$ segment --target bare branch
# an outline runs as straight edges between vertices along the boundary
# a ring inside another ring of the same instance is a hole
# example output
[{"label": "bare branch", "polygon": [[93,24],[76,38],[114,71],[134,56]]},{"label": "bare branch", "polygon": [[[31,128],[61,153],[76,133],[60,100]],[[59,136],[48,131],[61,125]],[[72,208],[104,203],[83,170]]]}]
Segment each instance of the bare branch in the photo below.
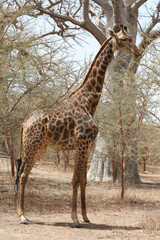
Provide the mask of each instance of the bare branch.
[{"label": "bare branch", "polygon": [[74,18],[78,12],[79,12],[82,7],[82,2],[80,0],[80,6],[79,7],[73,15]]},{"label": "bare branch", "polygon": [[160,118],[155,114],[149,110],[147,109],[145,109],[149,114],[153,116],[160,122]]},{"label": "bare branch", "polygon": [[22,14],[25,10],[28,3],[30,3],[30,0],[27,0],[24,5],[25,6],[22,6],[18,11],[14,11],[16,12],[11,14],[14,14],[10,17],[12,17],[8,25],[2,35],[0,39],[0,42],[4,40],[3,39],[4,35],[5,35],[12,24],[14,24],[16,27],[16,21],[18,17],[22,15]]},{"label": "bare branch", "polygon": [[50,0],[49,0],[50,4],[51,5],[46,8],[48,9],[52,8],[52,7],[57,5],[63,1],[61,0],[60,0],[54,3]]},{"label": "bare branch", "polygon": [[95,10],[91,8],[90,7],[89,12],[91,15],[91,16],[95,16],[96,18],[96,23],[97,25],[102,31],[104,34],[106,32],[106,28],[104,24],[102,23],[101,18],[101,14],[99,14],[95,11],[93,11]]},{"label": "bare branch", "polygon": [[131,73],[134,74],[137,72],[138,67],[140,63],[140,61],[143,56],[143,54],[146,50],[149,45],[155,40],[160,37],[160,29],[154,30],[151,32],[151,31],[155,25],[159,22],[159,18],[156,17],[156,21],[155,22],[155,18],[153,18],[151,23],[144,33],[143,34],[143,39],[139,45],[140,50],[141,48],[141,53],[142,53],[141,57],[135,58],[137,57],[133,57],[133,58],[128,69],[129,72],[133,72]]},{"label": "bare branch", "polygon": [[144,52],[149,45],[155,40],[160,37],[160,29],[156,30],[155,30],[151,32],[148,34],[146,34],[144,33],[143,39],[140,44],[139,46],[141,50],[142,48],[142,52]]},{"label": "bare branch", "polygon": [[145,33],[145,35],[149,34],[150,32],[155,26],[159,21],[160,23],[160,2],[159,2],[156,8],[156,10],[152,16],[152,20],[150,24],[146,30]]},{"label": "bare branch", "polygon": [[17,105],[25,95],[32,91],[34,89],[38,87],[44,79],[41,79],[38,83],[31,87],[26,90],[17,100],[12,107],[10,111],[7,115],[8,115],[14,110]]},{"label": "bare branch", "polygon": [[54,19],[55,18],[61,19],[67,21],[69,21],[74,24],[79,26],[83,27],[83,25],[82,21],[79,21],[72,17],[67,15],[59,14],[44,8],[40,7],[36,8],[43,14],[49,15],[50,17]]},{"label": "bare branch", "polygon": [[94,2],[100,6],[102,7],[102,9],[104,12],[106,16],[108,23],[112,17],[113,13],[112,3],[111,5],[110,1],[98,0],[93,0],[93,2]]}]

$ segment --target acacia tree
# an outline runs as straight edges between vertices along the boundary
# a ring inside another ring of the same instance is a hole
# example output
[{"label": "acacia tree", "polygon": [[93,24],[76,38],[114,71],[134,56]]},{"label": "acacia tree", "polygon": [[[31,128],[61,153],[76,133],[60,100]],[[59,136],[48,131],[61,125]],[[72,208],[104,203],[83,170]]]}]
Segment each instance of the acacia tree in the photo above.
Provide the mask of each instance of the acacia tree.
[{"label": "acacia tree", "polygon": [[[148,9],[150,16],[150,21],[147,26],[142,26],[139,21],[138,14],[140,7],[148,1],[146,0],[102,0],[92,0],[66,1],[60,0],[54,1],[50,0],[40,1],[36,0],[32,1],[24,1],[22,6],[22,1],[12,0],[15,8],[21,11],[20,15],[27,15],[34,19],[43,18],[47,23],[50,30],[43,33],[44,36],[57,35],[57,37],[61,37],[66,40],[69,38],[79,41],[80,36],[83,41],[82,33],[90,33],[101,45],[107,37],[108,31],[108,27],[113,27],[113,25],[122,23],[128,27],[131,35],[136,40],[138,31],[141,34],[139,47],[140,46],[143,54],[150,43],[160,36],[160,31],[156,27],[159,20],[160,2],[156,1],[154,9]],[[131,82],[134,83],[134,77],[140,62],[140,59],[131,62],[131,55],[125,54],[120,51],[112,62],[107,74],[107,79],[109,79],[109,84],[107,81],[106,83],[112,93],[121,89],[123,89],[124,82],[124,78],[126,71],[130,72],[131,78]],[[99,132],[90,170],[88,177],[90,179],[95,179],[100,172],[100,176],[99,180],[105,180],[110,179],[109,172],[112,173],[110,166],[112,156],[114,151],[113,145],[109,149],[106,144],[106,136],[101,129],[104,129],[102,125]],[[136,161],[136,154],[132,154],[131,160],[128,165],[127,170],[127,174],[132,182],[140,182]],[[103,94],[102,103],[104,105],[108,98],[107,94]],[[110,137],[107,139],[111,139],[113,143],[114,134],[109,132]],[[115,81],[119,87],[114,86]],[[116,74],[111,75],[111,70]],[[131,146],[130,149],[136,148],[135,146]],[[135,99],[135,94],[131,96]],[[114,109],[114,103],[111,108]],[[120,58],[120,62],[116,60]]]},{"label": "acacia tree", "polygon": [[139,95],[137,99],[138,107],[139,108],[138,115],[138,129],[139,133],[138,140],[138,155],[139,161],[143,167],[143,170],[146,171],[146,165],[147,161],[153,163],[159,161],[159,148],[158,150],[159,142],[159,129],[160,125],[159,110],[159,97],[160,77],[160,73],[159,68],[160,58],[159,39],[151,44],[147,51],[147,53],[141,62],[141,71],[138,77],[137,86],[139,89]]},{"label": "acacia tree", "polygon": [[8,150],[11,157],[11,168],[12,176],[14,176],[14,170],[13,166],[14,158],[19,156],[18,145],[19,139],[20,127],[26,115],[35,108],[45,105],[51,105],[55,102],[59,104],[68,89],[68,78],[71,84],[74,80],[78,81],[79,75],[73,65],[72,61],[68,59],[67,49],[64,43],[61,48],[61,42],[55,39],[54,42],[47,36],[41,35],[33,31],[33,22],[31,18],[26,18],[20,19],[21,14],[25,11],[27,3],[20,9],[13,8],[13,1],[2,1],[0,4],[0,82],[0,144],[6,142],[8,146]]}]

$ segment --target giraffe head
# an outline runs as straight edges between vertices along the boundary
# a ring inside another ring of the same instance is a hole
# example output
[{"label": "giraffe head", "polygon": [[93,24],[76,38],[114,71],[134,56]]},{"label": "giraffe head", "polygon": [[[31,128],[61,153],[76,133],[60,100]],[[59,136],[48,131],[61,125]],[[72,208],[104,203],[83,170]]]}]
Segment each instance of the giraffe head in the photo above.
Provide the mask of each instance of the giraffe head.
[{"label": "giraffe head", "polygon": [[122,25],[119,26],[115,25],[114,27],[114,31],[110,30],[109,31],[110,36],[113,38],[113,42],[115,49],[116,50],[121,49],[131,53],[135,55],[136,57],[141,56],[140,50],[137,47],[134,43],[132,39],[127,32],[127,27],[125,27]]}]

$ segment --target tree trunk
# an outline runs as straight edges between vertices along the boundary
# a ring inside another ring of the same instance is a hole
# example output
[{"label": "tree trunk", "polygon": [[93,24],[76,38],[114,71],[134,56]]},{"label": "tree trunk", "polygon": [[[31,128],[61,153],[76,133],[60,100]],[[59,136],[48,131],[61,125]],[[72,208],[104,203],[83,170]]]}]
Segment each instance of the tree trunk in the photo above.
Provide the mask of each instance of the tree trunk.
[{"label": "tree trunk", "polygon": [[[110,123],[114,125],[115,118],[118,122],[117,111],[117,107],[114,101],[115,96],[118,97],[123,93],[124,83],[125,70],[128,66],[131,58],[130,55],[125,55],[125,58],[123,58],[124,53],[119,52],[121,53],[117,54],[118,61],[113,60],[109,66],[106,74],[105,83],[102,94],[101,98],[100,107],[100,112],[101,124],[99,127],[99,131],[94,152],[89,171],[87,176],[89,181],[111,181],[113,178],[118,181],[121,181],[121,163],[120,153],[119,149],[122,147],[118,147],[115,154],[114,137],[115,135],[118,139],[119,134],[117,129],[119,128],[118,124],[115,128],[109,127]],[[124,173],[124,180],[131,183],[140,183],[141,181],[138,172],[137,164],[136,159],[136,154],[129,153],[130,157],[131,156]],[[128,107],[124,111],[127,116],[127,113],[125,111],[129,111],[131,114],[131,118],[135,111],[134,106],[134,98],[135,92],[130,94],[130,97],[133,98],[133,103],[131,107],[125,104]],[[129,140],[130,149],[136,149],[136,144]],[[135,133],[130,133],[127,134],[134,138]],[[108,89],[109,94],[106,94],[106,89]],[[120,101],[124,101],[123,96]],[[128,122],[131,120],[127,118]],[[113,159],[115,160],[113,165]],[[108,95],[112,95],[112,97]]]},{"label": "tree trunk", "polygon": [[87,176],[88,180],[103,181],[111,181],[112,179],[112,163],[109,159],[108,149],[106,145],[106,139],[103,133],[99,132],[98,135],[96,143],[96,145],[91,163],[91,165]]},{"label": "tree trunk", "polygon": [[[111,153],[111,151],[109,155],[109,150],[106,143],[106,139],[100,131],[99,131],[98,135],[95,149],[91,162],[90,168],[88,172],[87,177],[88,181],[101,181],[105,182],[112,181],[114,176],[115,181],[121,181],[121,168],[120,164],[117,163],[120,161],[114,161],[114,170],[113,167],[113,161]],[[125,182],[139,184],[137,183],[141,183],[140,177],[139,177],[137,164],[136,159],[136,157],[133,157],[129,159],[126,169],[124,173],[124,178]],[[117,158],[119,159],[118,155]]]}]

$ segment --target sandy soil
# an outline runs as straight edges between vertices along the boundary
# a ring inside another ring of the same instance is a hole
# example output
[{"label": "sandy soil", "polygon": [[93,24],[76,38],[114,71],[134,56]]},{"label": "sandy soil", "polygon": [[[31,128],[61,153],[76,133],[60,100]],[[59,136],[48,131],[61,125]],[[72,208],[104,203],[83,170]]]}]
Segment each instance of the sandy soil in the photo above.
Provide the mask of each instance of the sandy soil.
[{"label": "sandy soil", "polygon": [[[100,183],[90,182],[87,186],[87,194],[88,216],[91,222],[90,224],[82,223],[83,229],[72,228],[72,221],[70,216],[72,187],[71,183],[72,175],[71,168],[68,168],[66,174],[59,165],[59,168],[50,162],[38,162],[35,166],[31,174],[26,188],[25,203],[25,208],[26,216],[31,221],[29,225],[20,225],[16,210],[16,198],[14,195],[14,183],[15,179],[10,179],[9,164],[9,160],[5,159],[0,159],[1,170],[0,171],[0,239],[5,240],[62,240],[79,240],[83,239],[92,240],[104,239],[125,240],[143,239],[148,240],[160,240],[160,166],[147,166],[147,173],[141,174],[141,180],[146,183],[136,186],[127,186],[124,201],[120,200],[120,185],[111,183]],[[78,202],[79,216],[80,219],[80,202]]]}]

